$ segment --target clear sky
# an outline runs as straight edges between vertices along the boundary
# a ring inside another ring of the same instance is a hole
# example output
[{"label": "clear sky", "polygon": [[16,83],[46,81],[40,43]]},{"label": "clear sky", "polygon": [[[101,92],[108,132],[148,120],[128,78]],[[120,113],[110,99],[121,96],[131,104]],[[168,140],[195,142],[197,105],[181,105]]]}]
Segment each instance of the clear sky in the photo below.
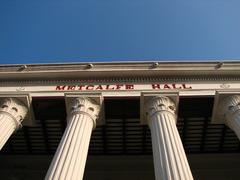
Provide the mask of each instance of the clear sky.
[{"label": "clear sky", "polygon": [[4,64],[17,63],[43,63],[64,62],[99,61],[168,60],[219,60],[240,59],[240,0],[0,0],[0,63]]}]

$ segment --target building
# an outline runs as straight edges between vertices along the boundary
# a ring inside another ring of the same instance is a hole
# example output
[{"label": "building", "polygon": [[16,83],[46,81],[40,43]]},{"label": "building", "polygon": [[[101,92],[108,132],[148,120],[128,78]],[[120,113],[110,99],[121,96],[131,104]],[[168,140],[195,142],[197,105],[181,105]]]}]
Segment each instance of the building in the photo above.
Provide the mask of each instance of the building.
[{"label": "building", "polygon": [[0,112],[0,145],[2,149],[0,156],[0,171],[1,179],[44,179],[48,180],[55,179],[118,180],[122,179],[141,180],[159,179],[175,180],[204,179],[235,180],[239,179],[240,173],[240,112],[240,62],[132,62],[98,63],[10,65],[0,65],[0,97],[1,101]]}]

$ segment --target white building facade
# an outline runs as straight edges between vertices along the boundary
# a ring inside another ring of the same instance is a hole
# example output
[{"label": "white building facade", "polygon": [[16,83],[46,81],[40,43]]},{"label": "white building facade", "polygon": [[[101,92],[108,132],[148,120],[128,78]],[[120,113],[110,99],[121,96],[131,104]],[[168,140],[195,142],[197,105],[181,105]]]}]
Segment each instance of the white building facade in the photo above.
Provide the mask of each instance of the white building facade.
[{"label": "white building facade", "polygon": [[[238,179],[239,170],[237,165],[240,161],[240,146],[238,138],[240,138],[240,62],[125,62],[117,63],[95,63],[28,65],[13,65],[0,67],[1,80],[0,93],[1,104],[0,109],[0,145],[2,150],[1,157],[3,157],[0,174],[4,177],[22,179],[18,172],[12,175],[4,168],[4,164],[17,164],[22,161],[21,168],[26,158],[25,179],[32,178],[34,171],[29,164],[33,163],[32,168],[49,156],[51,162],[35,174],[40,179],[52,180],[65,179],[73,180],[78,179],[145,179],[170,180],[213,179]],[[93,165],[89,164],[89,172],[86,167],[89,158]],[[133,165],[139,169],[131,171]],[[226,172],[230,174],[227,176],[221,175]],[[100,164],[106,164],[105,169]],[[130,169],[121,171],[125,167]],[[16,157],[15,162],[12,157]],[[117,169],[112,169],[115,165]],[[28,177],[27,172],[31,173]]]}]

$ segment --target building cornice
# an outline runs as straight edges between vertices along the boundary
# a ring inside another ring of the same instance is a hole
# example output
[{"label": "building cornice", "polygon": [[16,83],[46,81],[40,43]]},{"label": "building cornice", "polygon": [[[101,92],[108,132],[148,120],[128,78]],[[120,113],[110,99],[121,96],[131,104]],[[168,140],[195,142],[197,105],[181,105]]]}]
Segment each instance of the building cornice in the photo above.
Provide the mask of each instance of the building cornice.
[{"label": "building cornice", "polygon": [[230,79],[235,79],[240,77],[240,62],[236,61],[229,61],[225,62],[126,62],[92,63],[80,63],[58,64],[39,64],[17,65],[0,65],[0,81],[37,81],[41,80],[48,81],[54,81],[63,80],[65,81],[78,79],[79,80],[88,80],[86,79],[99,80],[122,79],[124,80],[140,78],[146,79],[148,78],[152,79],[157,78],[165,78],[170,79],[174,77],[182,79],[205,79],[207,76],[211,79],[222,78],[227,80]]}]

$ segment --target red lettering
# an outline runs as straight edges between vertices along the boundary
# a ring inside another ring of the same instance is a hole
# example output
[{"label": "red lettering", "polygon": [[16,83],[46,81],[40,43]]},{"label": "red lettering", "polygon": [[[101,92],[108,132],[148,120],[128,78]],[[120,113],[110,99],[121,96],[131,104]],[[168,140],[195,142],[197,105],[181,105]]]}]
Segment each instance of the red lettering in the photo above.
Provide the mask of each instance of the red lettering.
[{"label": "red lettering", "polygon": [[[101,85],[103,84],[97,85],[93,85],[94,84],[90,85],[57,85],[55,88],[55,90],[60,91],[64,91],[68,90],[71,91],[78,90],[82,91],[87,90],[131,90],[135,89],[135,85],[133,84],[115,84]],[[151,88],[156,90],[159,89],[192,89],[192,86],[185,84],[186,83],[180,84],[175,84],[177,83],[169,84],[166,83],[166,84],[155,83],[150,85],[153,87]]]},{"label": "red lettering", "polygon": [[116,89],[118,90],[119,88],[120,90],[123,85],[117,84],[116,84]]},{"label": "red lettering", "polygon": [[132,84],[128,84],[124,86],[126,86],[126,89],[134,89],[134,85]]},{"label": "red lettering", "polygon": [[106,85],[106,90],[114,90],[114,87],[110,88],[108,88],[112,85]]},{"label": "red lettering", "polygon": [[171,88],[168,84],[164,84],[164,89],[171,89]]},{"label": "red lettering", "polygon": [[173,89],[182,89],[182,87],[181,86],[177,87],[176,88],[176,84],[172,84]]},{"label": "red lettering", "polygon": [[93,90],[94,86],[92,85],[88,85],[87,87],[86,85],[86,90]]},{"label": "red lettering", "polygon": [[96,90],[103,90],[102,86],[100,85],[96,87]]},{"label": "red lettering", "polygon": [[75,90],[76,86],[68,86],[67,90]]},{"label": "red lettering", "polygon": [[187,87],[186,84],[182,84],[183,89],[192,89],[192,87],[191,86]]},{"label": "red lettering", "polygon": [[160,84],[152,84],[152,89],[160,89]]},{"label": "red lettering", "polygon": [[63,86],[56,86],[56,90],[64,90],[66,86],[65,85]]},{"label": "red lettering", "polygon": [[78,90],[82,90],[83,87],[85,87],[85,85],[78,85]]}]

